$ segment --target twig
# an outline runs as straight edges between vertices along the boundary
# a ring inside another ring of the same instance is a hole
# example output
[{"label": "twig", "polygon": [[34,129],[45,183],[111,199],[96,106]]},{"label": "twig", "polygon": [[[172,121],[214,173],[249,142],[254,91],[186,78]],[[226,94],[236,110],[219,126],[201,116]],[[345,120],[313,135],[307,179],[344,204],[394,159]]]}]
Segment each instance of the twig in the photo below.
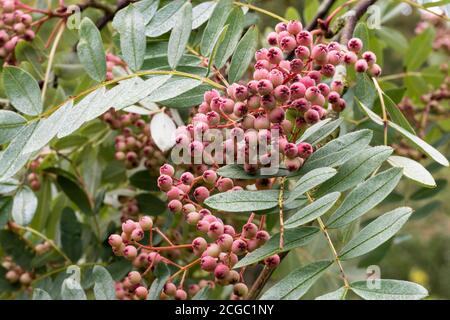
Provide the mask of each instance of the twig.
[{"label": "twig", "polygon": [[[259,295],[264,287],[266,283],[274,272],[275,268],[269,268],[265,266],[256,280],[250,290],[247,297],[247,300],[255,300]],[[284,257],[289,253],[287,252],[283,252],[279,254],[280,260],[281,261],[282,261]]]},{"label": "twig", "polygon": [[[65,28],[65,20],[60,20],[55,29],[56,30],[57,29],[58,30],[54,39],[54,40],[49,56],[45,75],[42,90],[41,97],[43,101],[45,98],[46,93],[49,79],[50,75],[51,69],[56,51],[58,45],[62,35]],[[49,41],[51,38],[50,36]]]},{"label": "twig", "polygon": [[314,18],[313,19],[306,27],[307,30],[310,31],[316,28],[318,24],[319,21],[317,20],[324,18],[327,13],[333,5],[334,4],[336,0],[325,0],[321,5],[318,10]]},{"label": "twig", "polygon": [[350,15],[346,18],[346,22],[342,31],[341,37],[341,41],[342,43],[346,43],[352,38],[354,30],[358,21],[365,13],[370,6],[374,4],[377,0],[362,0],[364,1],[360,1],[358,5],[353,9],[354,14]]},{"label": "twig", "polygon": [[380,87],[376,79],[376,78],[373,77],[372,79],[374,83],[379,96],[380,101],[383,115],[384,138],[384,145],[387,145],[388,139],[388,122],[386,108],[384,99],[383,94],[383,92]]},{"label": "twig", "polygon": [[279,245],[280,249],[283,249],[284,245],[284,219],[283,215],[284,191],[284,186],[286,178],[287,177],[282,177],[280,183],[280,188],[278,200],[279,209],[280,229],[280,240]]},{"label": "twig", "polygon": [[50,239],[43,234],[36,230],[30,227],[18,225],[14,227],[16,227],[20,229],[31,233],[37,236],[46,241],[52,246],[54,250],[60,254],[66,261],[68,263],[72,263],[71,259],[53,242],[54,241]]},{"label": "twig", "polygon": [[[318,217],[317,220],[318,223],[320,228],[326,239],[334,257],[334,260],[338,267],[340,271],[341,276],[344,282],[344,286],[347,290],[350,286],[348,279],[346,275],[340,259],[330,236],[325,225],[320,217]],[[306,194],[309,202],[312,203],[314,200],[308,192]]]},{"label": "twig", "polygon": [[282,22],[288,22],[288,20],[278,15],[271,12],[255,6],[247,3],[244,3],[237,1],[234,2],[235,5],[249,8],[249,9],[254,11],[259,12],[266,15],[278,20]]}]

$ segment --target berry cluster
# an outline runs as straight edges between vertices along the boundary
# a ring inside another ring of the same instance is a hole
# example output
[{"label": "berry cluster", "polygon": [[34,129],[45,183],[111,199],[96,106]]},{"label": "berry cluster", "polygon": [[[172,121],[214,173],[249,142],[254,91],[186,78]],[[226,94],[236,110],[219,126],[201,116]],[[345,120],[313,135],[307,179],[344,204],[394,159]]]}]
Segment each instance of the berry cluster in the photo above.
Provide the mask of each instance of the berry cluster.
[{"label": "berry cluster", "polygon": [[115,54],[107,53],[106,56],[106,66],[107,70],[106,75],[106,80],[111,80],[114,78],[113,71],[114,67],[121,67],[125,69],[126,65],[124,61],[117,56],[113,55]]},{"label": "berry cluster", "polygon": [[8,256],[4,257],[1,266],[8,271],[6,272],[5,276],[6,280],[13,284],[18,283],[22,285],[27,286],[32,282],[34,276],[33,273],[23,270],[23,268],[16,264],[11,257]]},{"label": "berry cluster", "polygon": [[32,16],[29,14],[24,12],[18,8],[17,3],[13,0],[0,0],[0,59],[2,58],[6,60],[13,55],[14,50],[19,40],[23,39],[29,41],[34,40],[35,34],[32,28]]},{"label": "berry cluster", "polygon": [[450,54],[450,36],[449,27],[447,21],[441,17],[427,12],[423,12],[421,17],[421,21],[417,25],[415,31],[418,34],[423,33],[428,27],[433,27],[436,32],[436,35],[433,44],[433,50],[443,50]]},{"label": "berry cluster", "polygon": [[29,165],[29,170],[32,171],[28,174],[27,179],[29,185],[32,190],[37,191],[40,189],[41,185],[40,179],[38,171],[43,160],[44,159],[40,156],[35,159],[31,161]]},{"label": "berry cluster", "polygon": [[150,170],[158,167],[165,162],[166,158],[163,152],[158,149],[151,138],[149,125],[139,114],[123,112],[117,112],[112,108],[102,116],[102,119],[109,124],[112,129],[120,131],[120,134],[115,137],[115,150],[116,148],[115,158],[120,161],[123,161],[128,169],[136,168],[143,162],[144,166]]},{"label": "berry cluster", "polygon": [[[238,271],[233,269],[239,258],[263,245],[271,237],[265,229],[265,216],[255,222],[255,214],[251,214],[246,223],[235,230],[236,225],[222,219],[202,205],[212,193],[233,192],[252,186],[257,189],[270,189],[275,182],[275,178],[244,180],[219,177],[217,170],[229,157],[234,161],[244,158],[243,168],[249,175],[266,166],[270,158],[282,159],[284,167],[290,171],[298,170],[315,149],[308,143],[294,143],[307,127],[324,119],[329,112],[341,112],[346,106],[345,100],[341,97],[344,91],[344,81],[335,75],[337,66],[341,64],[352,66],[359,72],[366,72],[373,77],[381,74],[381,69],[376,63],[376,56],[371,52],[360,53],[363,46],[361,40],[355,38],[350,40],[346,48],[335,42],[321,43],[297,21],[278,24],[273,32],[268,35],[268,42],[273,47],[258,50],[255,55],[256,60],[252,81],[230,84],[224,94],[214,90],[207,91],[190,124],[178,128],[176,134],[176,146],[188,151],[187,171],[177,173],[173,166],[165,164],[160,167],[158,186],[167,196],[169,211],[182,217],[195,231],[194,240],[188,244],[176,245],[154,225],[150,217],[142,217],[138,223],[128,219],[122,225],[122,233],[110,235],[109,241],[114,253],[131,261],[137,269],[146,269],[139,278],[134,272],[119,286],[119,296],[144,298],[147,291],[140,281],[161,262],[178,269],[165,284],[162,296],[183,300],[196,293],[201,286],[210,285],[204,278],[197,284],[191,284],[186,293],[184,282],[185,274],[191,268],[198,265],[204,274],[210,274],[214,284],[233,285],[232,299],[245,298],[249,291],[243,275],[245,267]],[[116,140],[117,158],[129,160],[126,137]],[[219,138],[217,133],[229,129],[230,134],[220,143],[222,148],[212,150],[208,147]],[[280,257],[275,255],[260,261],[268,268],[275,268],[280,262]],[[169,246],[152,246],[152,235],[156,232],[167,242]],[[170,259],[180,257],[180,249],[188,249],[188,254],[181,257],[192,262],[182,266]],[[150,232],[150,245],[141,244],[146,232]],[[260,158],[255,161],[251,155],[252,147],[259,151]],[[112,123],[118,119],[108,112],[105,120]],[[182,274],[181,280],[175,284],[174,279]],[[261,144],[270,142],[263,150]],[[213,136],[208,136],[209,131],[214,131]],[[132,160],[137,152],[133,149]],[[196,161],[199,154],[202,161]]]}]

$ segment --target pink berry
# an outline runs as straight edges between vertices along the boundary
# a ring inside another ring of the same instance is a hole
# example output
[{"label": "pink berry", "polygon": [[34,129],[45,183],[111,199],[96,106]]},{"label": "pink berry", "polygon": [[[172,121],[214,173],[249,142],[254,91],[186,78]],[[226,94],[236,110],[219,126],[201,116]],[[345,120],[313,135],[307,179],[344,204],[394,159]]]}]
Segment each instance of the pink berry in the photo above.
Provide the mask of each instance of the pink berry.
[{"label": "pink berry", "polygon": [[217,265],[217,259],[213,257],[209,256],[205,256],[201,258],[200,262],[200,266],[203,270],[212,272],[215,268]]},{"label": "pink berry", "polygon": [[172,177],[173,177],[175,170],[172,166],[168,164],[164,164],[164,165],[160,167],[160,175],[166,175]]},{"label": "pink berry", "polygon": [[360,52],[363,47],[363,44],[361,40],[357,38],[353,38],[349,40],[347,46],[349,50],[356,53]]},{"label": "pink berry", "polygon": [[137,249],[133,246],[129,245],[124,248],[123,253],[124,257],[129,260],[133,260],[137,255]]},{"label": "pink berry", "polygon": [[295,20],[291,20],[287,25],[287,26],[286,30],[290,33],[295,35],[302,31],[303,27],[300,21]]},{"label": "pink berry", "polygon": [[359,59],[355,64],[355,69],[358,73],[362,73],[367,71],[368,67],[368,65],[367,61],[363,59]]},{"label": "pink berry", "polygon": [[308,158],[313,152],[313,148],[310,144],[305,142],[302,142],[297,145],[298,155],[299,156],[304,159]]},{"label": "pink berry", "polygon": [[178,289],[176,292],[175,296],[175,300],[185,300],[187,299],[187,295],[186,291],[182,289]]},{"label": "pink berry", "polygon": [[230,269],[229,267],[223,264],[218,264],[214,270],[214,276],[218,279],[224,279],[229,275]]},{"label": "pink berry", "polygon": [[280,263],[280,257],[278,255],[275,255],[268,257],[265,259],[264,258],[264,263],[267,267],[272,268],[273,268],[277,267]]}]

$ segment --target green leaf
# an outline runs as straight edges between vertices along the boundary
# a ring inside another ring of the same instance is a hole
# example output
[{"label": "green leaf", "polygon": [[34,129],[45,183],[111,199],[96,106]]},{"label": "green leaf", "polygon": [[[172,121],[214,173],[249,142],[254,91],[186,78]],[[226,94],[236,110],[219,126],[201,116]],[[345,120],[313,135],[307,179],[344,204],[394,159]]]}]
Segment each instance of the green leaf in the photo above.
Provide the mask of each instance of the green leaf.
[{"label": "green leaf", "polygon": [[33,291],[32,301],[33,300],[52,300],[51,296],[44,290],[39,288],[35,288]]},{"label": "green leaf", "polygon": [[[447,159],[440,152],[420,138],[413,134],[412,134],[403,128],[396,124],[388,120],[388,126],[392,128],[402,135],[405,138],[415,145],[415,146],[433,159],[440,164],[448,167],[449,163]],[[383,120],[376,114],[365,106],[364,104],[357,100],[358,104],[369,117],[371,120],[380,126],[383,126]]]},{"label": "green leaf", "polygon": [[176,125],[172,118],[165,113],[161,112],[154,115],[150,123],[150,133],[153,141],[156,145],[161,151],[165,152],[171,149],[176,143]]},{"label": "green leaf", "polygon": [[356,78],[356,84],[354,88],[355,95],[354,93],[354,95],[356,98],[367,106],[372,107],[376,99],[377,95],[376,90],[373,83],[368,76],[364,73],[357,73]]},{"label": "green leaf", "polygon": [[208,58],[208,64],[206,76],[209,76],[209,74],[211,70],[213,65],[213,60],[214,62],[217,52],[218,54],[218,49],[220,45],[224,39],[226,35],[229,25],[225,25],[221,30],[216,39],[214,39],[214,45],[211,53],[209,57]]},{"label": "green leaf", "polygon": [[301,169],[301,172],[307,172],[313,169],[321,167],[333,167],[341,165],[354,156],[355,153],[366,148],[372,138],[372,131],[367,129],[361,130],[349,133],[331,141],[317,150],[310,156]]},{"label": "green leaf", "polygon": [[201,85],[201,81],[193,79],[181,78],[175,78],[168,81],[157,90],[148,96],[148,101],[155,102],[159,102],[177,97],[184,93],[185,93]]},{"label": "green leaf", "polygon": [[139,12],[141,12],[142,15],[144,19],[144,24],[147,25],[151,20],[155,14],[158,8],[159,4],[159,0],[141,0],[133,4]]},{"label": "green leaf", "polygon": [[69,100],[67,103],[62,106],[47,118],[40,121],[39,124],[26,144],[22,153],[25,154],[33,152],[39,150],[47,144],[58,132],[65,124],[65,119],[70,110],[73,106],[73,100]]},{"label": "green leaf", "polygon": [[159,298],[165,284],[170,276],[170,271],[166,264],[162,263],[159,263],[156,267],[153,273],[156,278],[155,279],[152,283],[149,289],[149,293],[147,299],[148,300],[159,300]]},{"label": "green leaf", "polygon": [[201,54],[204,56],[209,56],[212,51],[214,46],[214,42],[218,37],[232,9],[232,0],[219,0],[214,9],[202,36],[200,47]]},{"label": "green leaf", "polygon": [[340,167],[336,175],[321,186],[317,194],[324,194],[333,191],[345,191],[357,185],[363,181],[373,172],[382,165],[383,162],[392,154],[393,150],[391,147],[385,146],[378,146],[374,147],[370,147],[355,154]]},{"label": "green leaf", "polygon": [[203,2],[194,7],[192,12],[193,16],[192,23],[192,29],[194,30],[198,28],[206,22],[210,17],[214,10],[216,3],[215,1],[206,1],[208,2]]},{"label": "green leaf", "polygon": [[431,202],[430,202],[419,208],[415,210],[414,214],[411,219],[414,220],[421,219],[429,215],[437,210],[443,206],[443,202],[436,200]]},{"label": "green leaf", "polygon": [[280,249],[280,234],[278,233],[272,236],[264,245],[257,249],[249,253],[237,263],[234,267],[235,269],[239,268],[256,263],[263,260],[268,257],[279,253],[289,251],[293,249],[304,245],[311,241],[320,230],[316,227],[311,227],[301,227],[293,229],[289,229],[285,230],[284,237],[284,244],[283,249]]},{"label": "green leaf", "polygon": [[17,67],[11,66],[5,66],[3,69],[3,84],[5,92],[12,105],[19,111],[28,115],[37,115],[41,113],[43,108],[43,105],[41,97],[41,92],[37,81],[27,72]]},{"label": "green leaf", "polygon": [[165,212],[167,208],[166,203],[158,198],[154,195],[150,193],[142,193],[138,195],[137,194],[136,198],[141,213],[151,215],[157,215],[161,214]]},{"label": "green leaf", "polygon": [[228,27],[225,36],[223,40],[220,44],[216,53],[214,61],[215,66],[220,69],[224,66],[233,53],[240,39],[241,35],[243,31],[245,18],[244,17],[244,13],[240,7],[235,7],[228,17],[227,21],[225,23]]},{"label": "green leaf", "polygon": [[448,186],[448,182],[446,179],[442,178],[443,179],[437,179],[436,182],[436,187],[431,189],[429,187],[421,188],[412,194],[410,197],[411,200],[421,200],[433,197],[437,195],[439,193],[446,189],[447,184]]},{"label": "green leaf", "polygon": [[7,110],[0,110],[0,145],[9,142],[13,138],[14,138],[27,122],[26,119],[17,113]]},{"label": "green leaf", "polygon": [[31,137],[39,122],[36,121],[29,124],[22,128],[15,138],[10,142],[8,146],[4,151],[0,153],[0,181],[3,181],[11,177],[19,171],[26,163],[31,155],[23,155],[22,151],[25,145]]},{"label": "green leaf", "polygon": [[320,277],[325,270],[332,264],[332,261],[319,261],[299,268],[293,271],[269,289],[261,296],[260,300],[298,300],[303,296]]},{"label": "green leaf", "polygon": [[140,189],[148,191],[158,191],[159,189],[157,186],[157,176],[152,176],[148,170],[141,170],[143,171],[138,171],[131,175],[129,179],[131,185]]},{"label": "green leaf", "polygon": [[58,175],[57,180],[58,185],[69,199],[84,213],[88,215],[93,215],[93,213],[89,198],[85,191],[80,187],[80,183],[78,181],[74,180],[62,175]]},{"label": "green leaf", "polygon": [[411,125],[400,110],[397,105],[388,95],[383,92],[382,96],[384,100],[386,109],[390,116],[393,122],[404,128],[406,130],[413,134],[415,134],[415,132]]},{"label": "green leaf", "polygon": [[14,262],[26,270],[31,270],[32,267],[31,262],[35,255],[34,251],[22,237],[18,234],[6,229],[2,229],[4,230],[0,230],[0,242],[3,254],[11,256]]},{"label": "green leaf", "polygon": [[335,291],[322,295],[314,299],[317,300],[343,300],[347,291],[348,290],[344,287],[341,287]]},{"label": "green leaf", "polygon": [[78,261],[81,257],[83,252],[82,237],[82,225],[78,220],[73,210],[67,207],[62,210],[60,221],[61,241],[63,250],[69,258],[73,261]]},{"label": "green leaf", "polygon": [[321,184],[336,175],[337,171],[332,168],[327,167],[315,169],[307,173],[298,180],[293,188],[290,192],[289,196],[286,202],[287,203],[295,199]]},{"label": "green leaf", "polygon": [[413,38],[410,42],[409,47],[405,55],[404,63],[408,71],[412,71],[416,70],[427,60],[429,55],[433,49],[432,43],[435,36],[435,32],[433,28],[427,28],[425,31]]},{"label": "green leaf", "polygon": [[394,167],[398,167],[403,168],[403,175],[408,178],[414,181],[423,186],[432,188],[436,186],[436,182],[431,174],[423,165],[416,161],[405,157],[397,156],[390,156],[388,159],[389,164]]},{"label": "green leaf", "polygon": [[7,223],[10,217],[10,213],[12,209],[12,205],[13,201],[12,197],[2,197],[4,196],[0,197],[0,229],[4,229],[3,228]]},{"label": "green leaf", "polygon": [[8,178],[10,179],[7,179],[0,181],[0,194],[7,194],[14,191],[20,186],[20,182],[17,180],[12,178]]},{"label": "green leaf", "polygon": [[332,228],[338,228],[348,224],[364,214],[378,204],[391,193],[398,183],[402,175],[402,169],[398,168],[392,168],[372,177],[359,185],[349,193],[340,206],[329,219],[327,222],[327,227]]},{"label": "green leaf", "polygon": [[375,249],[395,235],[408,220],[412,213],[412,209],[408,207],[401,207],[387,213],[379,217],[370,223],[365,227],[351,240],[343,247],[339,256],[343,260],[345,260],[361,256]]},{"label": "green leaf", "polygon": [[192,300],[208,300],[209,293],[211,290],[209,286],[205,286],[196,293],[192,298]]},{"label": "green leaf", "polygon": [[41,58],[40,54],[42,51],[39,47],[27,41],[19,41],[16,46],[14,53],[18,61],[28,61],[32,67],[35,74],[40,78],[44,78],[44,72],[41,63]]},{"label": "green leaf", "polygon": [[321,216],[330,210],[339,198],[341,194],[338,192],[332,192],[316,200],[310,204],[303,208],[298,211],[285,221],[285,228],[289,229],[298,227],[314,220]]},{"label": "green leaf", "polygon": [[143,64],[146,48],[146,42],[145,35],[143,31],[145,24],[144,16],[142,14],[132,3],[126,8],[124,9],[123,22],[118,30],[120,37],[120,44],[122,55],[125,61],[132,70],[139,70]]},{"label": "green leaf", "polygon": [[343,121],[343,119],[341,118],[331,121],[329,117],[328,119],[321,121],[306,129],[302,136],[301,136],[297,142],[305,142],[309,143],[314,146],[326,138],[338,128]]},{"label": "green leaf", "polygon": [[186,2],[186,4],[180,9],[175,17],[176,21],[172,31],[170,35],[168,46],[168,62],[172,69],[176,68],[184,52],[190,36],[192,24],[192,6],[190,2]]},{"label": "green leaf", "polygon": [[85,293],[80,284],[80,283],[69,277],[63,281],[61,289],[61,298],[64,300],[87,300],[86,294]]},{"label": "green leaf", "polygon": [[364,22],[358,22],[354,30],[353,35],[355,37],[361,39],[363,43],[363,47],[362,51],[364,51],[369,50],[370,46],[370,39],[369,30],[367,24]]},{"label": "green leaf", "polygon": [[227,212],[250,212],[270,209],[278,205],[278,199],[279,191],[275,190],[247,191],[243,189],[239,191],[235,191],[223,193],[219,193],[209,197],[205,200],[204,204],[209,207],[215,210]]},{"label": "green leaf", "polygon": [[295,7],[289,6],[286,10],[284,16],[287,20],[301,20],[300,14],[299,13]]},{"label": "green leaf", "polygon": [[181,109],[199,105],[203,101],[203,97],[205,92],[212,89],[212,87],[208,85],[202,84],[195,87],[183,93],[178,95],[175,97],[160,101],[159,104],[172,108]]},{"label": "green leaf", "polygon": [[234,54],[231,60],[228,76],[228,81],[231,83],[237,82],[243,76],[252,60],[257,47],[258,41],[258,30],[255,26],[251,26],[244,35],[239,42],[237,46]]},{"label": "green leaf", "polygon": [[395,29],[384,26],[380,27],[382,28],[376,29],[375,28],[376,35],[390,47],[399,53],[403,55],[404,55],[408,48],[408,41],[402,33]]},{"label": "green leaf", "polygon": [[104,81],[106,74],[106,57],[100,32],[94,23],[89,18],[85,17],[80,23],[79,34],[80,39],[77,46],[77,50],[78,56],[86,71],[90,77],[98,82]]},{"label": "green leaf", "polygon": [[230,164],[219,168],[216,173],[222,177],[237,179],[249,180],[256,179],[262,179],[274,177],[280,177],[286,176],[290,173],[288,170],[283,168],[279,168],[275,174],[271,175],[263,175],[260,169],[254,174],[250,174],[246,172],[242,166],[237,164]]},{"label": "green leaf", "polygon": [[413,282],[385,279],[381,279],[375,284],[368,285],[367,281],[359,281],[351,284],[351,289],[362,298],[366,300],[417,300],[422,299],[428,296],[428,291],[423,287]]},{"label": "green leaf", "polygon": [[306,5],[305,9],[303,13],[305,22],[309,23],[312,22],[312,21],[315,16],[317,11],[318,11],[320,4],[318,0],[310,0],[306,2],[305,1]]},{"label": "green leaf", "polygon": [[116,300],[115,283],[108,270],[101,266],[97,265],[93,267],[93,275],[95,283],[94,286],[94,292],[96,300]]},{"label": "green leaf", "polygon": [[145,31],[145,35],[149,37],[157,37],[171,30],[175,23],[175,17],[179,9],[185,4],[185,0],[175,0],[170,2],[166,5],[157,11],[150,23],[146,26]]},{"label": "green leaf", "polygon": [[33,192],[28,186],[24,186],[16,193],[13,200],[12,211],[12,217],[17,224],[25,226],[29,224],[32,220],[36,211],[38,203],[37,197]]}]

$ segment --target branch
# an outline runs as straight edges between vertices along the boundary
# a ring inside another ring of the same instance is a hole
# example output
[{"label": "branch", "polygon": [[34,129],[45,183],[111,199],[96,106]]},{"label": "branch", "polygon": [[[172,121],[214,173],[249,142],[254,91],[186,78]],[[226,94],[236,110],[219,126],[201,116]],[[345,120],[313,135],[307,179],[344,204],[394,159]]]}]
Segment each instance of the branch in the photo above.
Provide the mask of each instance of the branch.
[{"label": "branch", "polygon": [[[247,300],[254,300],[258,297],[265,285],[275,270],[275,268],[269,268],[265,266],[254,283],[250,290],[248,295]],[[279,254],[280,259],[280,263],[283,259],[283,258],[290,252],[283,252]]]},{"label": "branch", "polygon": [[355,13],[351,15],[350,15],[346,18],[346,22],[342,31],[341,37],[341,41],[342,43],[346,43],[353,37],[353,33],[357,23],[362,16],[366,13],[367,9],[377,1],[378,0],[365,0],[360,2],[357,6],[356,6],[351,10]]},{"label": "branch", "polygon": [[306,30],[310,31],[314,29],[318,26],[318,20],[324,18],[327,13],[335,2],[337,0],[325,0],[321,5],[318,10],[315,16],[311,22],[306,26]]},{"label": "branch", "polygon": [[96,24],[99,29],[101,29],[107,25],[107,23],[113,19],[116,13],[133,1],[127,0],[120,0],[117,2],[117,6],[116,9],[108,14],[105,14],[102,18],[98,20]]}]

